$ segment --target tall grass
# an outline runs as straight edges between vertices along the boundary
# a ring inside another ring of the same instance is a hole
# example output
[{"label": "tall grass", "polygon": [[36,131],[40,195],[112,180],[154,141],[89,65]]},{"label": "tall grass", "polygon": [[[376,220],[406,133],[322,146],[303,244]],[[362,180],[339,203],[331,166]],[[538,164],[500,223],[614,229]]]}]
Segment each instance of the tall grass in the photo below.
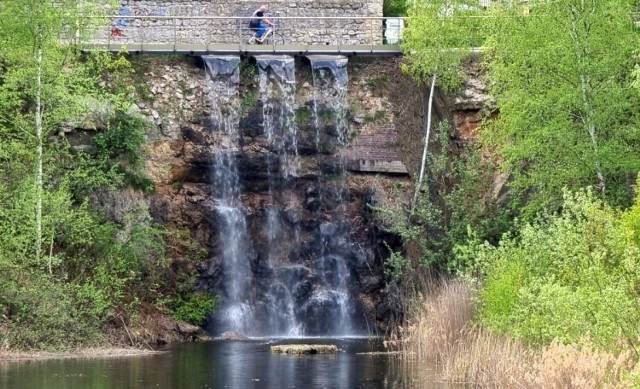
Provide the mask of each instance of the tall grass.
[{"label": "tall grass", "polygon": [[449,382],[464,383],[472,387],[486,388],[640,388],[640,369],[632,351],[624,352],[617,355],[593,350],[587,339],[579,345],[565,345],[555,341],[543,348],[531,349],[516,340],[494,334],[473,325],[475,310],[474,300],[476,293],[468,284],[461,281],[427,277],[420,281],[422,292],[416,294],[406,308],[405,326],[399,327],[387,343],[387,347],[397,349],[408,366],[415,371],[416,365],[437,366],[437,378]]}]

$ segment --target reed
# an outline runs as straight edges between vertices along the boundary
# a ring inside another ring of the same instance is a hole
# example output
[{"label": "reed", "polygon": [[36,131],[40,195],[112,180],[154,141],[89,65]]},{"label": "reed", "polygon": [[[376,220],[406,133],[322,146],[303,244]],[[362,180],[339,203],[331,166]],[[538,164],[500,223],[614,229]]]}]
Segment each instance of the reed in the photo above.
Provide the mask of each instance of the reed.
[{"label": "reed", "polygon": [[390,348],[398,350],[408,368],[419,371],[421,366],[435,366],[438,379],[451,383],[455,382],[478,388],[636,388],[640,383],[640,369],[637,359],[630,350],[615,354],[593,350],[587,338],[578,345],[564,345],[557,341],[541,348],[531,348],[512,338],[491,333],[473,324],[476,292],[466,282],[429,276],[419,281],[421,292],[417,293],[406,307],[404,326],[398,328],[386,344]]}]

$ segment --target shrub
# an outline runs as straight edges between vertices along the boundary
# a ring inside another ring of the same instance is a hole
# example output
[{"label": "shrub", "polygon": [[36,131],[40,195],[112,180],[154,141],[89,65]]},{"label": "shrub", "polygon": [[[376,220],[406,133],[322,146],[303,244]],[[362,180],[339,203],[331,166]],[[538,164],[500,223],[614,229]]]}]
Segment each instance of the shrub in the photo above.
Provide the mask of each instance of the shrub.
[{"label": "shrub", "polygon": [[183,296],[179,296],[173,303],[173,317],[179,320],[185,321],[194,325],[201,326],[207,316],[207,315],[213,312],[215,308],[217,300],[216,296],[210,296],[203,292],[199,291]]},{"label": "shrub", "polygon": [[101,337],[99,326],[104,317],[105,297],[100,291],[89,285],[60,282],[51,277],[28,273],[18,269],[3,266],[0,270],[0,288],[3,292],[0,296],[0,317],[6,318],[5,331],[0,333],[5,338],[0,340],[0,347],[16,349],[60,349],[73,345],[87,345],[99,341]]},{"label": "shrub", "polygon": [[630,229],[635,209],[621,213],[596,200],[588,190],[574,194],[566,193],[562,214],[542,216],[534,223],[520,225],[515,236],[505,235],[498,247],[487,244],[476,245],[470,250],[476,253],[476,260],[486,277],[486,285],[482,295],[481,319],[490,329],[511,334],[534,343],[545,344],[557,339],[565,343],[578,343],[585,335],[591,338],[595,346],[604,349],[619,349],[622,340],[634,346],[640,338],[640,329],[637,325],[640,320],[640,299],[638,287],[640,283],[640,249],[634,239],[636,229]]}]

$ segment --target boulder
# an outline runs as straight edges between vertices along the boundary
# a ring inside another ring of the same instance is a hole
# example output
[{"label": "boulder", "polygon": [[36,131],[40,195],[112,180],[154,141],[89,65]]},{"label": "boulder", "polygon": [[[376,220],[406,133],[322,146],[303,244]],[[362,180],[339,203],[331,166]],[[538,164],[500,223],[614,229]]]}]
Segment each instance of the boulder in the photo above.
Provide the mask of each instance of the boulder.
[{"label": "boulder", "polygon": [[321,345],[299,344],[293,344],[291,345],[279,345],[271,346],[271,352],[277,354],[288,354],[292,355],[309,354],[319,354],[336,353],[341,351],[336,345]]},{"label": "boulder", "polygon": [[240,341],[251,340],[248,337],[240,333],[233,331],[228,331],[221,334],[220,339],[225,340],[235,340]]}]

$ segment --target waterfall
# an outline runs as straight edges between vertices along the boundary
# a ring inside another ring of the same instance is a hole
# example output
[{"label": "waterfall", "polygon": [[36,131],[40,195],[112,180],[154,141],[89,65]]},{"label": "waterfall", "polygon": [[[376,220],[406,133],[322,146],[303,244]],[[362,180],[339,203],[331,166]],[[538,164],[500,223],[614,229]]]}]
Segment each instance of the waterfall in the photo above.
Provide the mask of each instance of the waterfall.
[{"label": "waterfall", "polygon": [[[347,60],[343,57],[310,58],[313,72],[313,121],[302,135],[296,123],[296,83],[294,58],[287,56],[257,56],[261,108],[255,107],[246,128],[239,128],[238,57],[204,57],[211,85],[212,121],[220,145],[213,161],[213,177],[218,233],[217,249],[222,259],[222,270],[215,290],[221,290],[221,304],[214,316],[213,333],[234,330],[250,336],[300,337],[307,336],[338,336],[363,334],[362,311],[357,296],[359,283],[352,274],[356,253],[362,250],[352,242],[348,210],[349,196],[343,151],[348,144],[347,104]],[[247,210],[243,210],[239,174],[237,158],[254,158],[240,153],[239,147],[243,131],[250,133],[257,159],[247,160],[253,171],[249,175],[256,182],[251,195],[255,200]],[[304,156],[300,156],[299,143],[305,143]],[[262,114],[260,126],[254,116]]]},{"label": "waterfall", "polygon": [[247,333],[252,323],[252,307],[247,303],[249,286],[251,281],[251,272],[247,258],[247,231],[245,218],[240,197],[240,187],[238,169],[236,160],[240,141],[239,122],[239,100],[238,91],[240,58],[236,56],[203,56],[210,85],[211,121],[215,138],[220,148],[215,152],[212,169],[213,191],[216,199],[215,211],[219,219],[219,242],[225,242],[221,249],[222,264],[224,276],[222,304],[217,314],[219,326],[223,329]]}]

